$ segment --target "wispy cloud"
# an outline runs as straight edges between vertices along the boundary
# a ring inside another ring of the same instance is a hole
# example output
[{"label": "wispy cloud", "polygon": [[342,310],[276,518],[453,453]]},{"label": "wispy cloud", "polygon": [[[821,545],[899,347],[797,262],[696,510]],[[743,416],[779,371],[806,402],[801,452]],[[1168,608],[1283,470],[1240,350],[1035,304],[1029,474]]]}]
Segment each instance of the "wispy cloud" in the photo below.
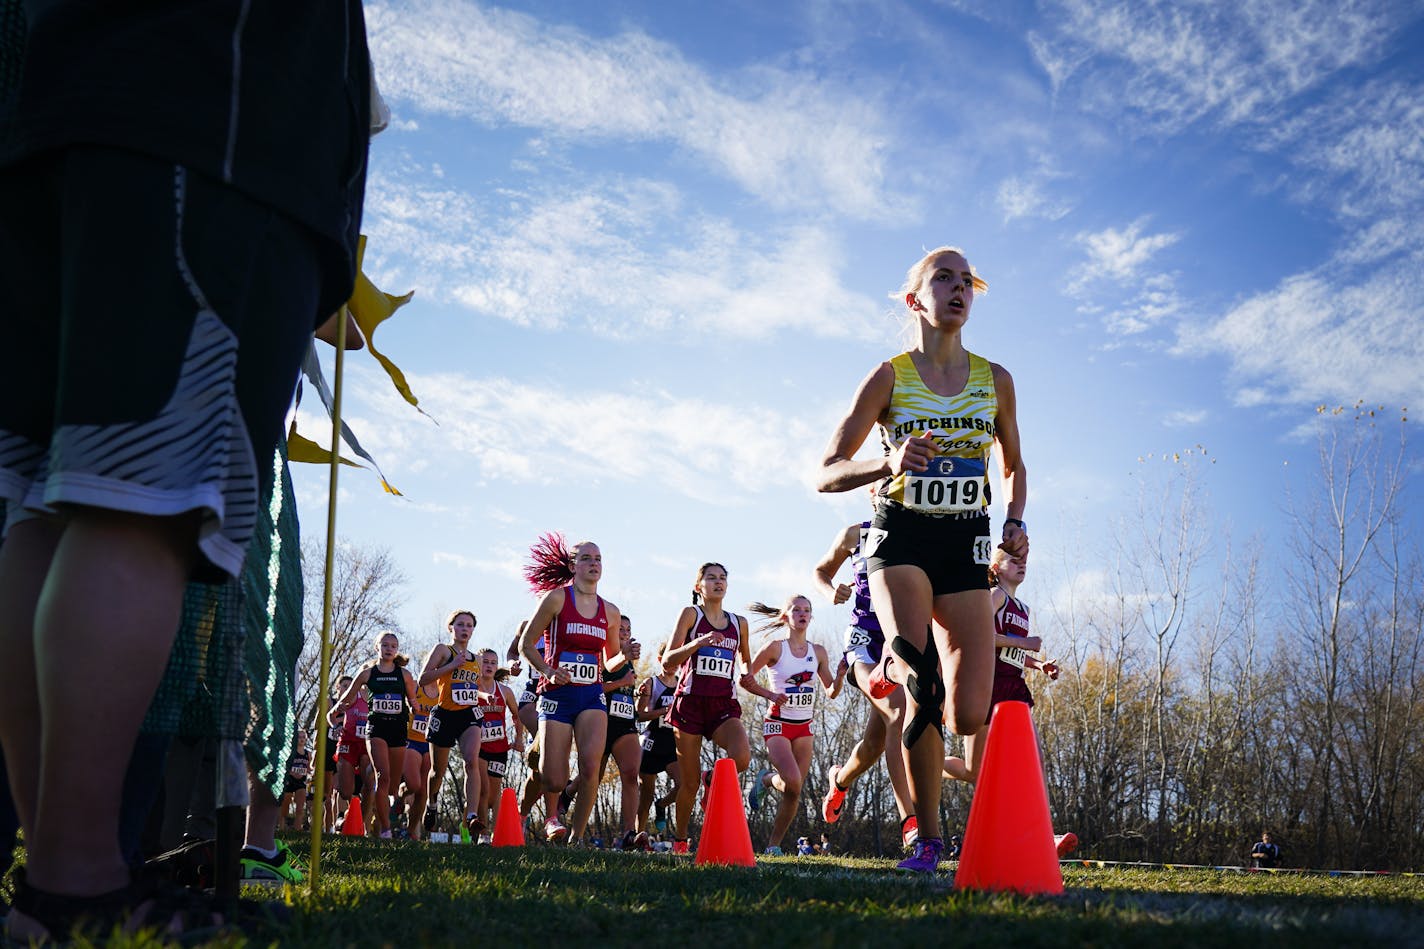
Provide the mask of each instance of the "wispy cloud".
[{"label": "wispy cloud", "polygon": [[1019,218],[1036,218],[1052,221],[1060,220],[1072,211],[1072,205],[1068,200],[1051,195],[1048,190],[1051,176],[1039,173],[1014,176],[1003,180],[998,187],[996,199],[1007,223]]},{"label": "wispy cloud", "polygon": [[1084,270],[1077,279],[1080,284],[1103,279],[1120,282],[1135,278],[1143,266],[1159,251],[1177,242],[1181,235],[1172,233],[1143,234],[1148,222],[1146,218],[1141,218],[1122,229],[1108,228],[1098,232],[1081,232],[1076,238],[1085,248],[1088,259]]},{"label": "wispy cloud", "polygon": [[1330,211],[1345,229],[1337,259],[1346,264],[1370,263],[1424,246],[1424,103],[1424,83],[1391,78],[1335,89],[1322,101],[1264,129],[1254,144],[1260,150],[1279,155],[1297,171],[1283,180],[1295,200]]},{"label": "wispy cloud", "polygon": [[1270,290],[1246,299],[1201,333],[1182,331],[1178,350],[1188,354],[1220,353],[1231,359],[1238,403],[1352,404],[1359,399],[1396,404],[1418,405],[1424,393],[1424,378],[1418,370],[1424,363],[1424,339],[1418,332],[1419,299],[1424,298],[1424,269],[1417,258],[1390,262],[1357,282],[1339,277],[1333,266],[1289,277]]},{"label": "wispy cloud", "polygon": [[1097,232],[1080,232],[1073,240],[1084,248],[1086,258],[1080,270],[1071,276],[1066,285],[1067,292],[1081,301],[1080,312],[1097,317],[1110,335],[1109,347],[1120,345],[1123,338],[1138,336],[1178,313],[1183,305],[1174,274],[1149,267],[1158,252],[1176,243],[1182,235],[1175,233],[1145,233],[1149,220],[1142,218],[1120,229],[1111,227]]},{"label": "wispy cloud", "polygon": [[827,207],[859,217],[881,218],[897,203],[886,193],[884,152],[890,139],[876,106],[856,90],[826,77],[763,67],[735,76],[715,78],[668,44],[635,30],[601,38],[521,13],[482,6],[468,0],[425,0],[409,4],[372,3],[367,6],[373,56],[385,95],[397,111],[403,105],[424,112],[458,116],[485,124],[535,128],[543,135],[590,142],[628,141],[665,143],[697,158],[765,201],[777,207]]},{"label": "wispy cloud", "polygon": [[[556,377],[531,384],[506,378],[446,373],[409,377],[413,388],[423,394],[422,403],[440,422],[439,427],[412,421],[409,407],[374,376],[369,386],[355,378],[352,391],[368,393],[361,406],[359,435],[378,459],[434,457],[476,481],[539,485],[597,484],[601,482],[641,483],[654,471],[662,489],[673,489],[690,499],[733,507],[785,480],[787,472],[811,469],[825,426],[759,408],[676,396],[662,391],[610,393],[598,385],[560,384]],[[707,432],[717,432],[717,449],[707,449]],[[555,424],[550,420],[579,418],[578,426]],[[788,459],[787,445],[797,446]]]},{"label": "wispy cloud", "polygon": [[880,332],[879,303],[842,285],[847,262],[838,233],[812,224],[780,226],[751,234],[721,218],[686,208],[679,190],[665,182],[614,177],[587,182],[579,189],[560,183],[522,192],[508,190],[475,197],[414,162],[396,162],[393,169],[377,171],[368,190],[368,270],[393,290],[415,287],[424,297],[457,302],[479,314],[546,329],[572,324],[610,336],[631,337],[673,329],[683,333],[705,330],[738,337],[763,337],[789,330],[836,338],[873,338]]},{"label": "wispy cloud", "polygon": [[1198,426],[1207,420],[1208,412],[1204,409],[1181,409],[1169,413],[1161,420],[1164,426],[1170,428],[1182,428]]},{"label": "wispy cloud", "polygon": [[1156,132],[1172,134],[1199,120],[1229,125],[1277,113],[1286,102],[1340,70],[1379,58],[1393,32],[1412,15],[1403,6],[1382,0],[1342,4],[1328,0],[1245,0],[1241,2],[1185,4],[1168,0],[1148,0],[1127,4],[1104,0],[1053,0],[1043,5],[1044,22],[1031,38],[1030,48],[1058,91],[1071,94],[1085,107],[1102,115],[1133,118]]}]

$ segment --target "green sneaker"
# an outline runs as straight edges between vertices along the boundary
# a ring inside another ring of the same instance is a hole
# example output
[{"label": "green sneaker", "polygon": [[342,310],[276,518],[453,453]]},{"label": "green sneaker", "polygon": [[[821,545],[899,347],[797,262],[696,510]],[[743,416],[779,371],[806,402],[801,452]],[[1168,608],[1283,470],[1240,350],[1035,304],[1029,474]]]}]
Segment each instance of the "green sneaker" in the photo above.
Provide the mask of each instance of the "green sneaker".
[{"label": "green sneaker", "polygon": [[305,874],[297,864],[294,854],[286,844],[279,840],[276,844],[277,853],[275,857],[269,858],[253,847],[244,847],[240,854],[240,878],[243,882],[260,883],[279,883],[300,884],[305,881]]}]

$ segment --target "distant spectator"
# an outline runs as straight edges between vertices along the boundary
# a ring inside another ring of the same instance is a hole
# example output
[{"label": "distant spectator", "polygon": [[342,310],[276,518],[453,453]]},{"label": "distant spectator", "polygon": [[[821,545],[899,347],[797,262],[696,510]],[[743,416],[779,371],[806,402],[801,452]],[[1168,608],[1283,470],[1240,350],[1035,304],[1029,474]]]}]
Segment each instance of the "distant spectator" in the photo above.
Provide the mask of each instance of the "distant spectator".
[{"label": "distant spectator", "polygon": [[947,842],[944,856],[946,859],[955,860],[959,858],[962,848],[962,837],[959,835],[952,835]]},{"label": "distant spectator", "polygon": [[1273,868],[1279,866],[1280,856],[1280,847],[1273,841],[1270,832],[1263,831],[1260,841],[1256,842],[1249,854],[1252,868]]},{"label": "distant spectator", "polygon": [[814,854],[814,850],[810,842],[808,837],[802,836],[797,840],[797,856],[808,856]]}]

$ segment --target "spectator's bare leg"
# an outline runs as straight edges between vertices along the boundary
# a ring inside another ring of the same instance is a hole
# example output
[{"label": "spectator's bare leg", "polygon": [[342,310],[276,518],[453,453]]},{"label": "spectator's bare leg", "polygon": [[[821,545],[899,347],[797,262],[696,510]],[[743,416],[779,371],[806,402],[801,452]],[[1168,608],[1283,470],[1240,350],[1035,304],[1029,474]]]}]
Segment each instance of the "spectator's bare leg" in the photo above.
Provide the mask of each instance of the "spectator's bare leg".
[{"label": "spectator's bare leg", "polygon": [[35,613],[35,654],[42,728],[39,794],[33,837],[27,839],[27,873],[35,888],[55,893],[92,896],[127,884],[129,876],[118,845],[119,788],[139,727],[163,673],[180,620],[183,591],[196,555],[196,516],[160,518],[78,507],[71,513],[53,557]]},{"label": "spectator's bare leg", "polygon": [[0,693],[0,737],[9,773],[11,792],[26,840],[33,836],[38,796],[41,739],[39,699],[35,678],[34,629],[35,610],[48,569],[62,532],[62,522],[56,519],[30,519],[16,524],[0,547],[0,650],[17,673]]}]

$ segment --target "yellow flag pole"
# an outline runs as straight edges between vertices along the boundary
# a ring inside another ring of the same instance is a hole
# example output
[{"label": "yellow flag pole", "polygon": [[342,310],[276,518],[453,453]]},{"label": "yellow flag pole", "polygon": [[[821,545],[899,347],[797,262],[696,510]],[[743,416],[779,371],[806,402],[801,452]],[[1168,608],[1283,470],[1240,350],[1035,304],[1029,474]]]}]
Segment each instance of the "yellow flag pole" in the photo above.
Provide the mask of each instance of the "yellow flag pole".
[{"label": "yellow flag pole", "polygon": [[315,897],[319,886],[322,831],[325,815],[326,789],[325,785],[329,704],[334,554],[336,539],[337,488],[340,462],[341,413],[344,359],[348,321],[344,307],[337,317],[335,366],[332,407],[332,443],[329,476],[328,516],[325,553],[323,602],[318,703],[317,772],[315,787],[314,811],[321,814],[320,820],[314,812],[311,827],[312,834],[309,873],[310,892]]}]

